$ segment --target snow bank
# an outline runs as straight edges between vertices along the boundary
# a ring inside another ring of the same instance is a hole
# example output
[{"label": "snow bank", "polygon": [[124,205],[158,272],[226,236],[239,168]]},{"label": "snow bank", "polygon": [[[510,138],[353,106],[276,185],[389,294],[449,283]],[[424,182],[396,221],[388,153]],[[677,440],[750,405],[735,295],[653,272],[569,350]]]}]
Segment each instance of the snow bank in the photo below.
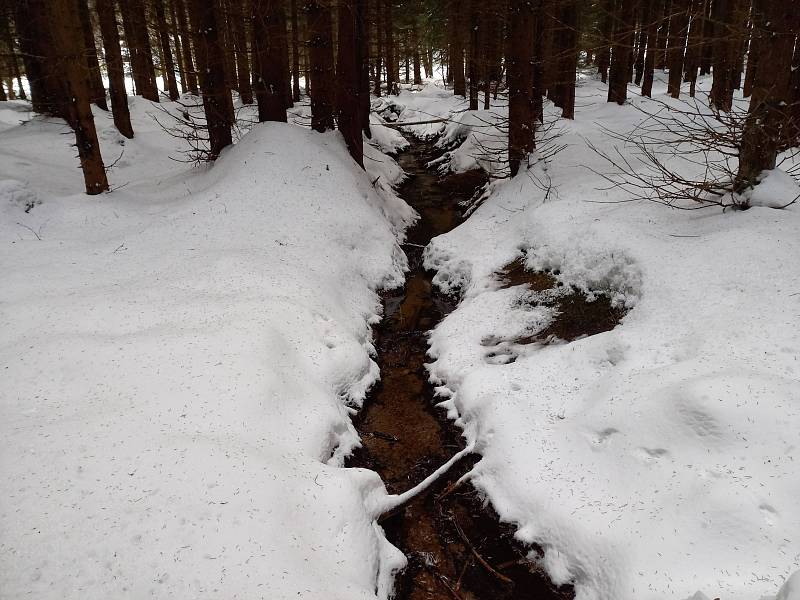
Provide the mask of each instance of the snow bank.
[{"label": "snow bank", "polygon": [[[570,146],[547,167],[554,187],[549,196],[524,172],[512,180],[494,184],[493,192],[462,226],[434,240],[426,250],[426,265],[437,270],[436,282],[443,290],[462,294],[462,303],[431,335],[431,374],[452,417],[458,418],[483,456],[471,479],[485,493],[504,520],[517,524],[519,539],[543,548],[541,563],[557,583],[575,582],[578,600],[685,600],[699,591],[711,599],[748,600],[775,595],[792,572],[800,569],[800,469],[796,457],[800,443],[800,262],[800,213],[795,205],[782,211],[758,207],[742,212],[674,211],[653,203],[600,204],[592,201],[626,200],[586,167],[602,171],[606,165],[585,147],[584,136],[602,149],[610,143],[594,120],[618,132],[633,127],[645,116],[631,107],[608,105],[600,82],[588,82],[580,88],[575,123],[566,123],[562,140]],[[559,269],[561,281],[589,290],[605,291],[632,309],[617,329],[567,344],[517,346],[514,363],[499,360],[491,338],[513,338],[546,325],[553,316],[549,310],[519,301],[527,292],[521,287],[501,289],[496,272],[518,256],[532,269]],[[797,585],[794,575],[778,597],[795,597]],[[647,110],[648,98],[633,100]],[[654,92],[664,94],[663,81]]]},{"label": "snow bank", "polygon": [[[378,375],[370,329],[382,310],[375,289],[400,284],[406,264],[397,238],[416,215],[389,190],[398,167],[384,154],[363,173],[351,161],[338,134],[319,135],[291,125],[259,124],[211,168],[191,169],[166,158],[180,147],[151,120],[152,106],[138,98],[132,102],[136,139],[121,140],[104,112],[97,112],[100,141],[108,162],[125,150],[110,177],[116,192],[93,197],[81,195],[82,180],[64,122],[40,118],[4,130],[0,158],[0,319],[2,323],[0,413],[2,494],[0,504],[0,596],[50,598],[158,597],[163,598],[374,598],[388,595],[393,572],[405,559],[387,543],[367,506],[386,491],[375,473],[338,467],[358,440],[349,417]],[[387,178],[377,193],[370,182]]]}]

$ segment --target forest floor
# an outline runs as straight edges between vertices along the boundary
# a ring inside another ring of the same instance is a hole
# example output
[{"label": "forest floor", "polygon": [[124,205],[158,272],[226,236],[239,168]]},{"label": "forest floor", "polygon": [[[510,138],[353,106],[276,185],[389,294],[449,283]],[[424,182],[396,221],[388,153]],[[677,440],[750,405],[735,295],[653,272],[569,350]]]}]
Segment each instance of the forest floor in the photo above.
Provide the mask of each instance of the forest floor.
[{"label": "forest floor", "polygon": [[[560,153],[511,179],[495,179],[502,152],[503,101],[475,113],[435,81],[376,103],[365,173],[352,164],[339,135],[307,131],[307,105],[292,110],[292,123],[252,125],[252,108],[242,108],[240,141],[209,168],[174,162],[184,145],[156,124],[166,116],[146,100],[131,98],[136,138],[123,140],[102,110],[96,113],[103,154],[111,163],[112,194],[86,197],[65,122],[32,115],[23,101],[0,106],[0,323],[0,433],[5,441],[0,459],[0,597],[77,598],[133,597],[383,599],[395,590],[404,598],[511,598],[544,595],[598,600],[716,598],[743,600],[800,594],[800,561],[800,468],[794,458],[800,445],[800,209],[756,206],[746,211],[677,211],[609,189],[599,174],[609,167],[586,144],[612,149],[606,130],[628,132],[669,102],[659,81],[652,100],[635,97],[624,107],[607,104],[602,83],[588,76],[580,81],[575,122],[556,122]],[[403,510],[380,515],[389,495],[407,490],[466,445],[476,452]],[[778,175],[762,204],[779,204],[797,191]],[[382,121],[448,120],[403,128],[412,144]],[[548,123],[558,113],[546,105]]]}]

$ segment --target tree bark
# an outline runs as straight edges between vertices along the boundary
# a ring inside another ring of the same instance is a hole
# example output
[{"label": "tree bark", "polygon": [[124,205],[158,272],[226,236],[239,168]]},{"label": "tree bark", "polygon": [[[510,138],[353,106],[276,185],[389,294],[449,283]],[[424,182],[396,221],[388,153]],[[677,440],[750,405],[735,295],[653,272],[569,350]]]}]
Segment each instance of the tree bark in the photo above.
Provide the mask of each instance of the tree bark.
[{"label": "tree bark", "polygon": [[362,121],[363,109],[361,99],[363,85],[361,80],[363,71],[363,0],[339,0],[338,19],[337,90],[337,114],[338,126],[344,138],[351,157],[363,168],[363,148]]},{"label": "tree bark", "polygon": [[309,30],[307,43],[309,50],[310,72],[312,84],[311,102],[312,118],[312,128],[317,131],[324,132],[335,128],[333,99],[334,91],[334,76],[332,30],[331,10],[327,0],[307,0],[304,8]]},{"label": "tree bark", "polygon": [[81,27],[85,49],[83,53],[87,64],[91,97],[91,102],[104,110],[108,111],[108,106],[95,44],[93,27],[91,21],[87,0],[78,0],[77,4],[78,12],[78,16]]},{"label": "tree bark", "polygon": [[540,6],[540,0],[510,0],[508,10],[508,34],[507,81],[509,92],[508,152],[510,173],[513,178],[518,172],[521,165],[535,148],[535,121],[533,69],[531,68],[534,46],[534,28]]},{"label": "tree bark", "polygon": [[469,110],[478,110],[478,85],[479,81],[478,64],[479,36],[479,30],[481,26],[479,19],[479,10],[478,3],[483,0],[470,0],[468,5],[469,7],[469,31],[468,64],[469,96]]},{"label": "tree bark", "polygon": [[146,15],[143,0],[121,0],[120,5],[122,13],[126,42],[130,56],[131,66],[136,93],[147,99],[155,102],[159,102],[159,94],[157,89],[151,48],[149,38]]},{"label": "tree bark", "polygon": [[300,87],[299,83],[300,75],[300,62],[299,39],[299,24],[298,17],[297,0],[291,0],[290,7],[290,12],[292,35],[292,98],[294,102],[300,102]]},{"label": "tree bark", "polygon": [[735,187],[738,192],[757,184],[757,177],[765,170],[775,169],[777,157],[785,142],[791,119],[790,108],[792,80],[791,67],[798,24],[796,14],[796,7],[789,2],[776,2],[772,0],[753,0],[753,35],[758,37],[761,56],[760,68],[756,71],[750,106],[743,133],[739,159],[739,167]]},{"label": "tree bark", "polygon": [[684,57],[688,24],[688,0],[673,0],[673,12],[670,17],[669,32],[669,38],[667,50],[667,60],[669,73],[668,80],[668,93],[674,98],[679,98],[683,73]]},{"label": "tree bark", "polygon": [[189,92],[196,95],[198,92],[197,71],[193,57],[192,50],[192,37],[189,30],[188,24],[186,7],[183,0],[172,0],[174,4],[182,39],[183,60],[187,87]]},{"label": "tree bark", "polygon": [[232,144],[231,126],[229,106],[230,102],[230,92],[225,83],[225,55],[221,44],[219,26],[217,19],[216,0],[188,0],[189,16],[198,62],[204,66],[199,72],[199,83],[202,96],[210,145],[209,156],[211,160],[216,159],[224,148]]},{"label": "tree bark", "polygon": [[76,0],[48,0],[48,12],[54,56],[56,61],[54,72],[58,73],[58,84],[67,120],[75,132],[75,137],[87,194],[94,195],[108,190],[108,182],[99,146],[90,104],[91,92],[89,86],[89,68],[82,51],[85,46],[82,26],[78,16],[79,8]]},{"label": "tree bark", "polygon": [[105,52],[106,69],[109,80],[109,89],[114,123],[120,134],[129,139],[135,137],[131,123],[127,95],[124,78],[124,68],[120,44],[119,33],[114,0],[101,1],[95,3],[97,11],[100,29]]},{"label": "tree bark", "polygon": [[563,118],[574,119],[575,103],[575,85],[577,74],[578,49],[577,45],[578,39],[577,31],[578,25],[577,0],[561,0],[558,5],[557,12],[557,18],[559,22],[557,50],[557,58],[558,64],[556,85],[556,94],[559,100]]},{"label": "tree bark", "polygon": [[398,94],[397,83],[397,74],[398,66],[396,58],[396,49],[394,35],[393,4],[393,0],[384,0],[384,9],[385,25],[384,29],[386,56],[385,60],[386,64],[386,70],[387,94]]},{"label": "tree bark", "polygon": [[286,92],[280,50],[279,40],[281,36],[286,37],[285,18],[280,0],[253,0],[253,49],[256,60],[255,94],[258,105],[259,121],[271,121],[286,122]]},{"label": "tree bark", "polygon": [[161,47],[162,65],[162,73],[167,84],[167,89],[170,100],[174,101],[178,99],[179,93],[175,73],[175,65],[173,60],[169,37],[169,32],[165,15],[163,3],[164,0],[153,0],[152,5],[154,9],[156,17],[156,21],[159,31],[159,39]]},{"label": "tree bark", "polygon": [[448,19],[448,27],[450,54],[449,69],[453,84],[453,90],[455,95],[466,96],[466,85],[464,67],[464,55],[463,30],[461,14],[462,12],[461,7],[453,3]]},{"label": "tree bark", "polygon": [[643,76],[641,92],[643,96],[651,97],[652,93],[652,86],[654,77],[655,59],[658,51],[657,40],[657,36],[658,16],[655,9],[660,9],[657,0],[645,0],[649,5],[649,10],[650,18],[647,24],[647,45],[643,72]]},{"label": "tree bark", "polygon": [[608,70],[610,63],[610,50],[613,36],[614,14],[614,0],[603,0],[602,5],[602,12],[600,18],[600,25],[601,45],[598,51],[598,56],[597,60],[598,66],[598,72],[601,76],[601,81],[607,84],[608,76]]},{"label": "tree bark", "polygon": [[635,0],[622,0],[615,22],[609,78],[608,102],[615,102],[620,105],[624,104],[627,99],[627,85],[629,78],[630,67],[632,55],[633,33],[633,18],[635,6]]}]

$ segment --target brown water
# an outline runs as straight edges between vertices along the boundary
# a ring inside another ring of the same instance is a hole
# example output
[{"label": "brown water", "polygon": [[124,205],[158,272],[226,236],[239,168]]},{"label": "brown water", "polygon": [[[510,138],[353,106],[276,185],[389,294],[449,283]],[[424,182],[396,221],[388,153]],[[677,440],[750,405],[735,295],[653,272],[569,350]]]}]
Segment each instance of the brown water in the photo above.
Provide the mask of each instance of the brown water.
[{"label": "brown water", "polygon": [[[485,176],[476,172],[441,179],[424,165],[434,157],[431,145],[416,141],[400,158],[400,164],[410,177],[399,192],[422,216],[417,225],[409,231],[406,249],[411,269],[404,289],[385,294],[385,317],[376,332],[381,378],[355,422],[364,444],[349,461],[347,466],[371,468],[380,474],[390,493],[400,493],[415,485],[464,446],[460,433],[434,405],[433,392],[425,370],[427,334],[455,305],[455,300],[438,295],[432,287],[431,275],[422,268],[422,249],[434,236],[447,232],[460,222],[458,203],[471,197],[485,182]],[[470,599],[573,598],[571,585],[556,589],[535,565],[525,558],[529,552],[513,538],[514,527],[502,523],[469,483],[454,487],[454,483],[480,459],[476,456],[463,460],[427,492],[381,522],[389,540],[406,554],[410,564],[395,581],[398,600]]]}]

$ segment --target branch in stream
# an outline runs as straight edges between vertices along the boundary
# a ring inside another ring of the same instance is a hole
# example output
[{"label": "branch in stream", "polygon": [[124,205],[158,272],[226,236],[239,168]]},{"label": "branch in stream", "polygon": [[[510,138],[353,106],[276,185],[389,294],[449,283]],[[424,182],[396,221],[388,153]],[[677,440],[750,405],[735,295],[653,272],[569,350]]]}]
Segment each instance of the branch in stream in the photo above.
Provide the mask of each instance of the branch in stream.
[{"label": "branch in stream", "polygon": [[398,495],[386,495],[375,509],[375,514],[379,517],[385,515],[391,511],[395,511],[412,500],[421,493],[425,491],[443,475],[454,465],[474,451],[474,444],[470,444],[465,448],[460,451],[430,475],[417,485],[403,493]]}]

